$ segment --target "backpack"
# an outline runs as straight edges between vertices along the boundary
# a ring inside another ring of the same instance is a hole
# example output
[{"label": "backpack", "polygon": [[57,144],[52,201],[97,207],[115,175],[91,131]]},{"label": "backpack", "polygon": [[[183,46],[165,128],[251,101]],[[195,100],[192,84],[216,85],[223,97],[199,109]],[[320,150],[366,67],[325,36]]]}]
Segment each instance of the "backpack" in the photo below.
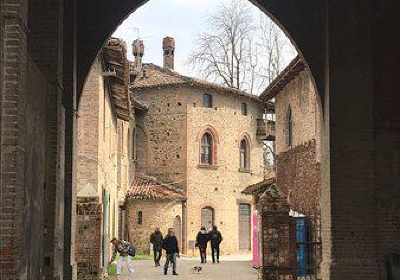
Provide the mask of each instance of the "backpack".
[{"label": "backpack", "polygon": [[132,245],[130,245],[128,251],[128,255],[132,257],[135,257],[136,253],[136,248]]}]

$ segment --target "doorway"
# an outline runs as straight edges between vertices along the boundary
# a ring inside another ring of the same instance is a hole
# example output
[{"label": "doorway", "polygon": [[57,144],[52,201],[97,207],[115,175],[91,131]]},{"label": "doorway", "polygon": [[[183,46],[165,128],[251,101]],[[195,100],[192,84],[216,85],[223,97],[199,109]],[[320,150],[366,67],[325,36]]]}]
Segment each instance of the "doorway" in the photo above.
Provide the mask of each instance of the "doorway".
[{"label": "doorway", "polygon": [[251,249],[251,208],[250,204],[241,203],[240,205],[239,203],[239,250],[242,251],[250,251]]},{"label": "doorway", "polygon": [[213,208],[209,207],[206,207],[201,210],[201,226],[206,228],[208,230],[212,228],[214,224],[214,216],[215,212]]}]

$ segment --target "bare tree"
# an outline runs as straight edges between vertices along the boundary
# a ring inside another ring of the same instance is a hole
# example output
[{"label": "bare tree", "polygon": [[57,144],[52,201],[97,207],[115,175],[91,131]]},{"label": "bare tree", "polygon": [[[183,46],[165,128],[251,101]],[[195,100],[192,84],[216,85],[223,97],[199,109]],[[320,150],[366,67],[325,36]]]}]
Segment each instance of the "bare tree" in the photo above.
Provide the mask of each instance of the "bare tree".
[{"label": "bare tree", "polygon": [[295,56],[295,51],[288,39],[285,35],[273,21],[267,17],[261,15],[259,22],[259,35],[258,48],[259,52],[258,54],[260,58],[263,62],[260,67],[259,71],[260,85],[270,84],[279,74],[282,69],[285,62],[285,56]]},{"label": "bare tree", "polygon": [[281,69],[283,63],[282,52],[286,45],[290,45],[287,39],[281,30],[264,14],[260,14],[259,22],[255,23],[250,4],[243,0],[231,0],[225,2],[220,6],[208,17],[207,21],[212,31],[199,34],[196,43],[196,49],[192,53],[188,62],[199,72],[201,76],[207,80],[225,85],[230,87],[248,91],[252,93],[259,93],[275,78]]},{"label": "bare tree", "polygon": [[249,52],[252,46],[252,39],[255,28],[250,8],[241,0],[239,1],[230,1],[223,4],[212,14],[210,14],[207,21],[212,28],[211,32],[199,34],[196,44],[197,48],[190,56],[189,63],[197,67],[199,71],[206,79],[223,84],[230,87],[241,89],[245,88],[246,78],[249,69],[248,65],[251,54]]}]

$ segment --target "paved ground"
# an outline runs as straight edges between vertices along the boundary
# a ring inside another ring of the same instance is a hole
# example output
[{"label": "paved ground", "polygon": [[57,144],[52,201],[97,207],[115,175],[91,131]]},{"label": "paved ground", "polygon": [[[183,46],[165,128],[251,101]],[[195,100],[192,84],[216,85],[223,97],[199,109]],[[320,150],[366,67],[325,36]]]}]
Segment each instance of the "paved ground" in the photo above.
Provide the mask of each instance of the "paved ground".
[{"label": "paved ground", "polygon": [[[220,264],[212,264],[211,260],[202,266],[203,270],[200,274],[194,274],[191,272],[191,268],[196,265],[201,265],[197,259],[189,258],[182,258],[178,260],[178,266],[177,271],[180,276],[172,276],[172,269],[169,269],[167,276],[163,276],[163,267],[154,267],[154,263],[151,261],[134,261],[135,274],[133,278],[126,275],[118,278],[118,280],[128,280],[132,279],[139,280],[165,280],[169,279],[184,280],[257,280],[257,273],[256,269],[252,268],[251,263],[248,259],[248,257],[238,256],[239,257],[232,256],[222,257]],[[162,261],[163,266],[164,261]]]}]

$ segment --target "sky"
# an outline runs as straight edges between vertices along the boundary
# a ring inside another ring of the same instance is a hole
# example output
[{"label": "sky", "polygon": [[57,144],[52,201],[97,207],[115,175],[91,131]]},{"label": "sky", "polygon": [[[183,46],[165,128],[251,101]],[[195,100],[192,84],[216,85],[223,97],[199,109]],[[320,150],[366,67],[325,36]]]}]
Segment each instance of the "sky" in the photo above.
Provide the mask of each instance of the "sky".
[{"label": "sky", "polygon": [[[148,3],[142,6],[129,16],[118,28],[112,36],[121,38],[128,44],[128,58],[133,61],[132,48],[132,44],[133,40],[139,38],[144,40],[145,49],[144,62],[149,62],[161,65],[163,64],[162,43],[162,39],[167,36],[174,37],[176,46],[175,55],[175,70],[183,75],[196,76],[196,72],[186,63],[190,54],[195,48],[195,39],[197,34],[207,31],[208,27],[206,22],[207,14],[215,9],[226,0],[203,0],[199,1],[187,0],[150,0]],[[255,6],[248,2],[251,7],[254,18],[259,18],[261,11]]]}]

